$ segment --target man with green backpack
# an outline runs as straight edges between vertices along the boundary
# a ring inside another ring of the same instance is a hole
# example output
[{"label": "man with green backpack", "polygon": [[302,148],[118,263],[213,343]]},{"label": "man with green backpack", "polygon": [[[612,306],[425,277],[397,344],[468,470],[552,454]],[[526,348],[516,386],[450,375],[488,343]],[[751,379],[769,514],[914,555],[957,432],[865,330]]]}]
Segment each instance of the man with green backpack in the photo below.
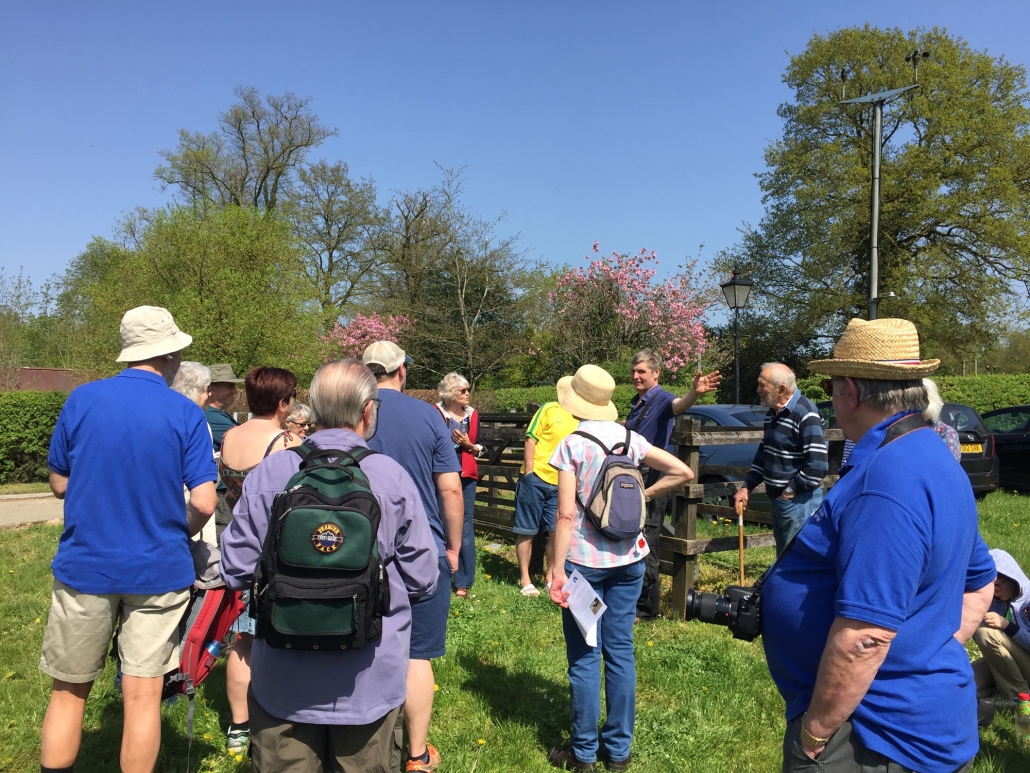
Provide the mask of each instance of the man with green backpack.
[{"label": "man with green backpack", "polygon": [[252,656],[252,683],[249,697],[252,763],[254,772],[341,770],[345,773],[399,770],[402,752],[399,716],[405,697],[410,638],[411,600],[432,593],[438,580],[437,550],[420,498],[411,477],[392,459],[369,450],[366,440],[375,434],[379,399],[376,381],[367,367],[355,359],[323,364],[312,381],[310,399],[318,430],[296,449],[270,456],[248,475],[232,522],[222,537],[222,576],[231,589],[252,588],[252,614],[258,621]]}]

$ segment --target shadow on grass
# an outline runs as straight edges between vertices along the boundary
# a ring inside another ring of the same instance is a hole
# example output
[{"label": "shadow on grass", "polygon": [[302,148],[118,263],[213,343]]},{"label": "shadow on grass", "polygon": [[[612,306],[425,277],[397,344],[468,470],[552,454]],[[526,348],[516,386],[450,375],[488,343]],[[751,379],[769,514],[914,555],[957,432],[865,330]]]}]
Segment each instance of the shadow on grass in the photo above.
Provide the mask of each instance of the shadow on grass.
[{"label": "shadow on grass", "polygon": [[485,552],[480,552],[478,557],[484,573],[489,574],[494,581],[504,584],[519,585],[519,569],[517,563],[501,555]]},{"label": "shadow on grass", "polygon": [[562,732],[571,726],[568,684],[555,682],[528,671],[512,671],[505,667],[484,662],[470,653],[459,656],[459,664],[468,674],[462,684],[462,689],[478,694],[488,705],[491,718],[496,722],[506,721],[526,726],[535,726],[539,743],[545,750],[562,743]]}]

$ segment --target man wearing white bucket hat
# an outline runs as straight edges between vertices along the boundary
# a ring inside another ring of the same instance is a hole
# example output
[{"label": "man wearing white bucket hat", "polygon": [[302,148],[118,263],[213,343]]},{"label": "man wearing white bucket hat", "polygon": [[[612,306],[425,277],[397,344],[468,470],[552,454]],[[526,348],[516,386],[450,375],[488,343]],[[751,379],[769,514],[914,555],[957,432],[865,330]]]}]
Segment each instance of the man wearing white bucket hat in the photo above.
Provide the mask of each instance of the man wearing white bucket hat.
[{"label": "man wearing white bucket hat", "polygon": [[[123,673],[124,729],[120,760],[122,771],[152,771],[160,744],[160,703],[163,675],[178,665],[177,629],[195,577],[188,539],[200,531],[214,510],[216,472],[205,415],[197,404],[169,388],[191,337],[178,329],[169,311],[145,305],[126,312],[120,325],[122,350],[116,361],[128,364],[118,376],[82,385],[69,395],[58,419],[49,450],[50,485],[56,497],[64,500],[64,529],[53,564],[54,587],[39,667],[53,678],[53,691],[41,730],[41,771],[70,771],[78,754],[85,704],[94,679],[102,674],[115,623],[119,619],[118,651]],[[112,425],[110,416],[132,415],[132,424]],[[183,512],[183,485],[191,492],[185,518]]]},{"label": "man wearing white bucket hat", "polygon": [[851,320],[829,359],[812,362],[809,370],[830,376],[825,385],[844,435],[856,443],[838,482],[768,574],[762,594],[763,641],[770,671],[786,703],[783,771],[878,772],[901,769],[937,773],[969,770],[978,749],[976,692],[965,645],[981,621],[992,599],[995,565],[979,535],[976,506],[966,475],[921,414],[928,402],[921,378],[937,369],[939,360],[920,360],[918,332],[911,322],[899,319]]},{"label": "man wearing white bucket hat", "polygon": [[[628,769],[635,718],[635,666],[633,624],[649,547],[640,531],[625,539],[608,538],[586,516],[585,507],[609,451],[627,456],[635,467],[642,464],[666,474],[642,492],[649,499],[673,490],[693,479],[692,471],[681,461],[659,447],[652,447],[642,436],[616,423],[619,414],[611,399],[616,384],[610,374],[596,365],[584,365],[571,377],[562,378],[557,384],[558,403],[580,422],[578,429],[560,442],[549,463],[558,470],[558,514],[554,537],[554,563],[550,598],[563,607],[563,626],[567,650],[573,724],[568,745],[552,750],[549,759],[555,767],[583,771],[595,770],[599,747],[598,724],[601,713],[600,661],[604,659],[607,718],[600,734],[609,771]],[[597,625],[595,647],[588,644],[568,608],[568,592],[563,588],[573,570],[578,570],[607,607]],[[619,487],[631,487],[631,482],[619,482]],[[644,512],[637,493],[637,506]]]}]

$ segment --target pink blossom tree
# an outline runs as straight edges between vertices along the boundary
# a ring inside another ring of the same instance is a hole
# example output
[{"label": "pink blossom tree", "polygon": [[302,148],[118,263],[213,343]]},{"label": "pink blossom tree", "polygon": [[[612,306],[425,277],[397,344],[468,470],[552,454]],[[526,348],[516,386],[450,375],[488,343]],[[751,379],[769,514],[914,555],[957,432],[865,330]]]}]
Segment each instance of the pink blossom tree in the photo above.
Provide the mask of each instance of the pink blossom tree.
[{"label": "pink blossom tree", "polygon": [[391,315],[383,316],[373,313],[368,315],[356,314],[345,327],[337,323],[330,332],[323,337],[324,351],[327,358],[344,358],[348,357],[361,358],[365,348],[376,341],[387,340],[398,342],[415,322],[404,315]]},{"label": "pink blossom tree", "polygon": [[[653,348],[662,356],[665,370],[673,374],[697,360],[710,346],[703,324],[705,313],[714,296],[703,287],[696,272],[696,261],[691,261],[675,276],[663,282],[655,282],[657,255],[643,248],[637,255],[614,253],[606,257],[586,257],[588,267],[571,269],[560,275],[549,298],[553,323],[550,340],[555,362],[564,372],[571,372],[581,364],[615,361],[641,348]],[[599,244],[595,241],[592,252],[599,253]]]}]

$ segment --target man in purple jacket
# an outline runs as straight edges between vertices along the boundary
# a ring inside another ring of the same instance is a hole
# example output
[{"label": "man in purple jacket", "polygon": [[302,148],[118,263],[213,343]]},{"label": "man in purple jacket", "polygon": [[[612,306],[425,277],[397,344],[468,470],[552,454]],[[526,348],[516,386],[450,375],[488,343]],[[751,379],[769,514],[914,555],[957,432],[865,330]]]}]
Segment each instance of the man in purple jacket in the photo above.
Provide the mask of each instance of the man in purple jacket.
[{"label": "man in purple jacket", "polygon": [[[383,617],[381,638],[363,649],[335,652],[297,652],[269,647],[260,639],[255,640],[252,653],[252,678],[249,699],[252,762],[255,773],[284,770],[320,773],[324,768],[345,771],[397,771],[401,765],[400,711],[405,699],[411,624],[410,599],[433,593],[439,576],[436,546],[416,486],[400,465],[385,455],[375,454],[360,462],[381,510],[378,542],[390,585],[390,611]],[[367,447],[366,440],[375,434],[378,402],[376,381],[367,367],[355,359],[324,364],[316,373],[310,388],[310,404],[315,414],[317,431],[305,441],[319,448],[346,450]],[[247,476],[232,522],[222,535],[222,575],[229,588],[249,588],[266,533],[274,499],[300,467],[300,456],[291,452],[270,455]]]}]

